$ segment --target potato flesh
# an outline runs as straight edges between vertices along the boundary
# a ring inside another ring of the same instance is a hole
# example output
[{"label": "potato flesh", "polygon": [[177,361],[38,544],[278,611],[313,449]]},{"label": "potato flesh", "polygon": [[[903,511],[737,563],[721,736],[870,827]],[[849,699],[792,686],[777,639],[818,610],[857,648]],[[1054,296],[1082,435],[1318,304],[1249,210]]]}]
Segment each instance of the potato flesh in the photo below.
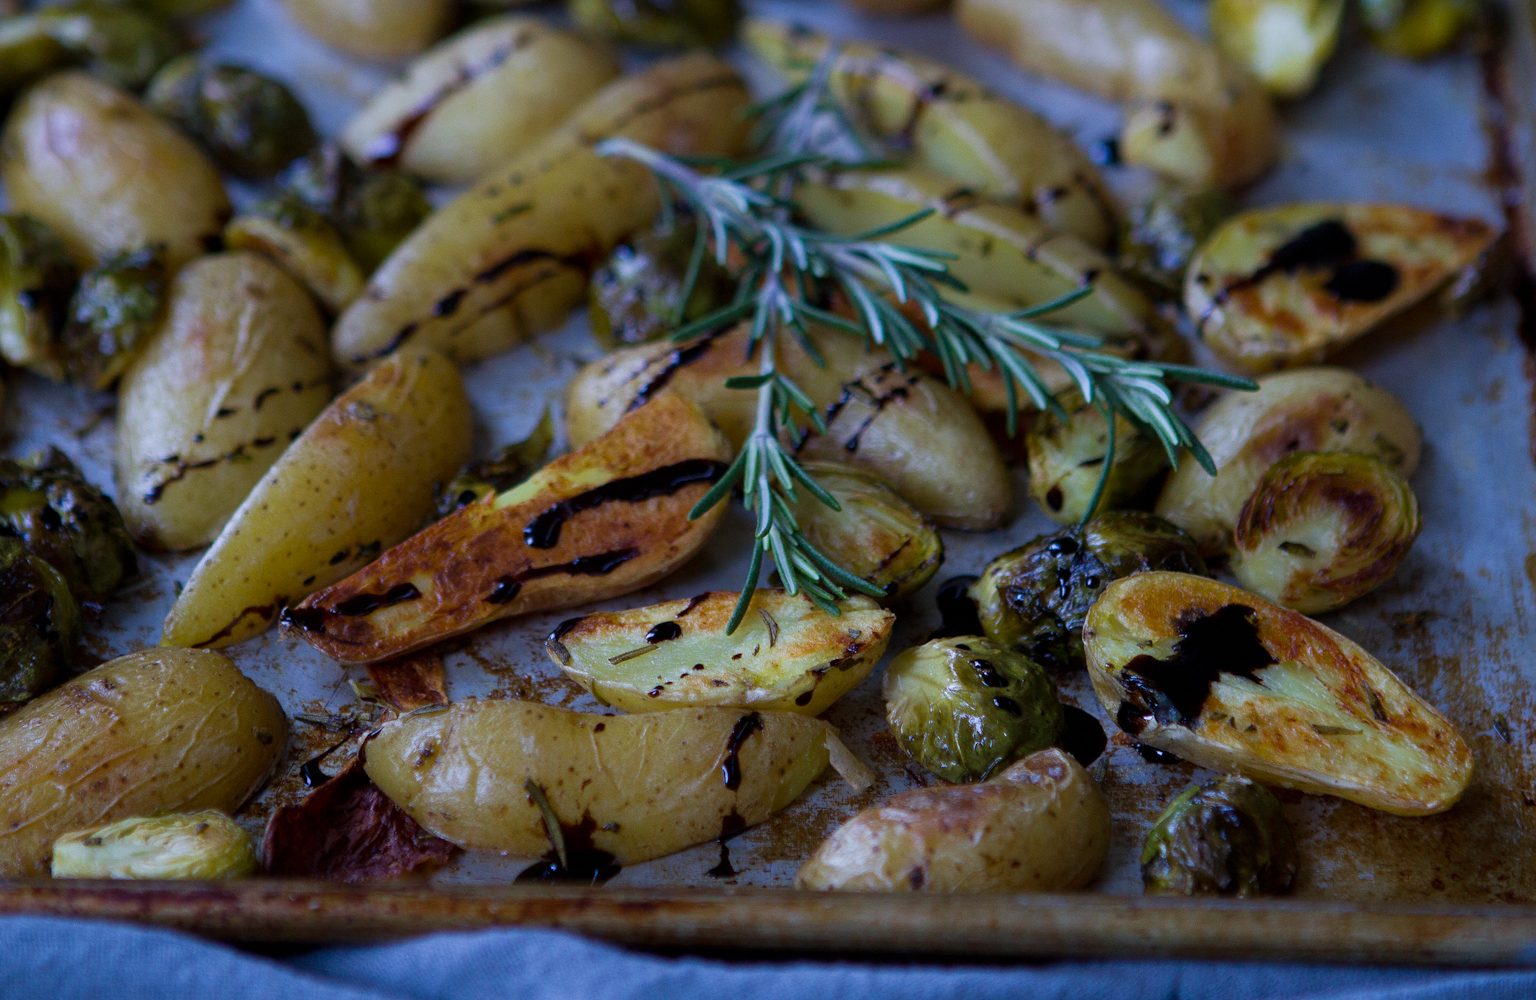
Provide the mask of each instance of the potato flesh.
[{"label": "potato flesh", "polygon": [[[530,781],[539,786],[563,827],[583,830],[591,846],[627,864],[659,857],[761,822],[793,802],[828,765],[828,742],[837,739],[829,724],[797,714],[701,708],[627,716],[586,715],[527,701],[470,701],[386,723],[367,745],[365,771],[387,796],[431,832],[462,847],[534,857],[550,849],[542,817],[524,786]],[[727,773],[736,774],[736,788],[727,787]]]},{"label": "potato flesh", "polygon": [[185,268],[171,284],[165,320],[123,376],[119,393],[116,475],[119,506],[132,535],[143,545],[172,550],[194,548],[211,542],[254,485],[331,398],[331,371],[323,321],[306,291],[276,265],[255,254],[237,253],[204,257]]},{"label": "potato flesh", "polygon": [[0,722],[0,877],[45,876],[53,842],[65,833],[132,816],[211,809],[232,813],[266,781],[280,758],[286,741],[286,720],[277,701],[250,681],[223,655],[206,651],[154,649],[112,660],[40,697]]},{"label": "potato flesh", "polygon": [[684,706],[722,706],[818,715],[868,675],[885,650],[896,617],[865,598],[850,598],[834,618],[805,597],[761,588],[733,635],[724,632],[739,596],[736,592],[719,592],[628,611],[595,613],[563,624],[545,645],[557,664],[604,703],[628,712],[656,712]]},{"label": "potato flesh", "polygon": [[276,620],[281,608],[358,570],[382,549],[405,538],[433,511],[435,487],[448,480],[469,457],[473,420],[470,402],[455,366],[439,355],[411,351],[391,358],[338,398],[304,432],[262,478],[193,571],[164,622],[162,643],[181,646],[224,646],[262,632]]},{"label": "potato flesh", "polygon": [[304,30],[329,46],[351,55],[369,59],[385,60],[415,54],[430,45],[449,25],[455,8],[451,0],[284,0],[290,15]]}]

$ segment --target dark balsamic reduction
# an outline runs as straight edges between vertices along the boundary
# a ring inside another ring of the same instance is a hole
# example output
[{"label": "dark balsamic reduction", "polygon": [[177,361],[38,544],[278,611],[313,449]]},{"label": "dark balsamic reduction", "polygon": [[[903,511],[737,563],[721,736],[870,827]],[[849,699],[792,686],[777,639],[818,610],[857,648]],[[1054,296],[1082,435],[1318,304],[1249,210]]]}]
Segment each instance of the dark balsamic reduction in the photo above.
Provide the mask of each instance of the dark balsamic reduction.
[{"label": "dark balsamic reduction", "polygon": [[321,765],[325,760],[352,739],[350,732],[346,737],[303,763],[298,770],[304,787],[313,788],[323,784],[330,780],[331,776],[322,769]]},{"label": "dark balsamic reduction", "polygon": [[[627,548],[574,558],[568,562],[526,569],[519,574],[505,576],[496,580],[491,593],[486,599],[490,603],[500,604],[509,602],[517,596],[526,581],[556,575],[581,575],[590,576],[605,575],[638,555],[639,549]],[[578,619],[571,619],[561,625],[572,626]]]},{"label": "dark balsamic reduction", "polygon": [[719,860],[716,866],[706,871],[706,875],[713,878],[728,878],[736,876],[739,872],[732,866],[727,842],[745,830],[746,822],[734,809],[722,819],[721,831],[716,840],[719,847]]},{"label": "dark balsamic reduction", "polygon": [[706,592],[693,596],[684,607],[675,617],[680,618],[685,617],[711,596],[711,592]]},{"label": "dark balsamic reduction", "polygon": [[578,616],[561,621],[551,632],[547,638],[548,642],[559,642],[583,620],[584,616]]},{"label": "dark balsamic reduction", "polygon": [[655,644],[676,639],[682,634],[681,626],[675,621],[667,621],[659,623],[648,630],[644,638],[646,643]]},{"label": "dark balsamic reduction", "polygon": [[551,505],[528,523],[524,530],[524,543],[533,548],[550,548],[557,544],[563,524],[573,515],[613,502],[638,502],[673,493],[685,486],[696,483],[713,483],[723,475],[727,467],[725,463],[711,459],[689,459],[637,475],[611,481]]},{"label": "dark balsamic reduction", "polygon": [[941,616],[941,623],[933,638],[966,635],[981,635],[982,631],[976,604],[969,594],[968,589],[978,578],[974,575],[961,575],[950,578],[941,584],[936,597],[936,603]]},{"label": "dark balsamic reduction", "polygon": [[993,697],[992,704],[998,709],[1016,717],[1022,717],[1023,713],[1022,708],[1017,701],[1006,696],[999,695]]},{"label": "dark balsamic reduction", "polygon": [[755,712],[743,716],[737,721],[727,741],[724,759],[721,766],[723,780],[726,788],[733,791],[739,788],[742,778],[739,753],[746,740],[755,733],[763,730],[763,722],[761,716]]},{"label": "dark balsamic reduction", "polygon": [[1389,297],[1398,288],[1400,277],[1397,268],[1386,261],[1359,258],[1359,241],[1341,220],[1329,219],[1315,224],[1302,231],[1272,252],[1268,261],[1250,276],[1227,289],[1228,293],[1238,288],[1256,285],[1277,273],[1294,273],[1300,270],[1329,270],[1331,273],[1323,288],[1340,301],[1377,302]]},{"label": "dark balsamic reduction", "polygon": [[620,873],[622,866],[613,855],[594,846],[592,836],[597,828],[595,820],[588,813],[578,825],[560,824],[566,859],[565,864],[561,864],[558,853],[552,849],[543,856],[540,861],[520,872],[513,880],[519,883],[557,881],[577,882],[592,885],[600,885]]},{"label": "dark balsamic reduction", "polygon": [[1075,706],[1063,704],[1063,728],[1058,745],[1086,768],[1102,755],[1107,745],[1107,738],[1102,725],[1093,715]]},{"label": "dark balsamic reduction", "polygon": [[1144,653],[1132,659],[1124,667],[1125,698],[1117,714],[1117,724],[1134,735],[1141,732],[1152,719],[1162,725],[1189,725],[1198,717],[1214,682],[1223,674],[1251,679],[1276,661],[1258,638],[1257,615],[1252,608],[1232,603],[1209,614],[1189,616],[1179,623],[1180,636],[1169,659],[1162,661]]},{"label": "dark balsamic reduction", "polygon": [[1007,687],[1009,682],[996,668],[991,662],[978,658],[972,658],[969,663],[984,687],[996,688]]},{"label": "dark balsamic reduction", "polygon": [[1141,758],[1147,762],[1162,765],[1169,765],[1178,763],[1179,759],[1176,755],[1149,745],[1137,743],[1135,747],[1136,751]]},{"label": "dark balsamic reduction", "polygon": [[1362,260],[1348,263],[1338,267],[1324,287],[1329,293],[1342,301],[1367,302],[1380,302],[1395,292],[1400,282],[1398,270],[1393,266],[1378,260]]},{"label": "dark balsamic reduction", "polygon": [[492,592],[486,599],[488,603],[497,604],[508,603],[516,598],[522,588],[522,582],[508,577],[498,578],[493,587]]},{"label": "dark balsamic reduction", "polygon": [[418,598],[421,594],[414,584],[407,582],[393,586],[383,593],[361,593],[335,604],[334,613],[350,617],[366,615],[383,608]]},{"label": "dark balsamic reduction", "polygon": [[697,360],[709,351],[714,341],[731,327],[724,327],[674,350],[663,367],[642,386],[629,404],[626,412],[637,409],[646,403],[668,385],[678,371]]},{"label": "dark balsamic reduction", "polygon": [[289,607],[282,610],[280,617],[280,621],[283,626],[289,628],[296,628],[306,632],[320,634],[324,633],[325,618],[327,613],[322,609],[317,607]]}]

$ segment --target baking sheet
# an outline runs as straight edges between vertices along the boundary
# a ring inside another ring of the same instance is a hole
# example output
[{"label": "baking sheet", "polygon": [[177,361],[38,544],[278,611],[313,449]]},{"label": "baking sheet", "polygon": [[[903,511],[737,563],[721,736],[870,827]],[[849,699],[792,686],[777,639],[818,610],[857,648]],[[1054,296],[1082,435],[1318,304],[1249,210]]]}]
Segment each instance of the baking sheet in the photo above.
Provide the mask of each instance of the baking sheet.
[{"label": "baking sheet", "polygon": [[[1299,900],[1516,903],[1536,898],[1529,830],[1536,804],[1532,767],[1536,712],[1531,693],[1536,643],[1536,470],[1532,463],[1530,370],[1514,300],[1506,295],[1454,319],[1422,313],[1390,325],[1340,358],[1399,395],[1425,426],[1425,456],[1415,480],[1426,528],[1395,582],[1325,621],[1371,650],[1454,720],[1473,746],[1478,775],[1463,804],[1441,817],[1403,820],[1330,799],[1281,793],[1300,842]],[[1353,45],[1331,66],[1317,95],[1285,111],[1283,162],[1246,199],[1254,205],[1300,199],[1393,199],[1504,222],[1485,111],[1481,66],[1469,55],[1416,66]],[[784,886],[820,837],[857,809],[922,780],[886,734],[877,672],[827,715],[882,780],[858,796],[831,777],[779,816],[730,842],[736,877],[719,883],[705,874],[719,859],[713,844],[626,869],[598,894],[650,887]],[[954,63],[1066,126],[1086,146],[1114,134],[1120,116],[1114,107],[1012,70],[1002,57],[975,46],[942,14],[902,22],[862,18],[830,3],[752,3],[757,13],[793,17],[836,33],[909,46]],[[322,129],[332,134],[389,72],[345,61],[288,25],[277,0],[248,0],[212,22],[212,50],[284,76],[309,102]],[[465,371],[476,405],[478,450],[521,437],[579,364],[599,354],[579,317],[564,330]],[[547,660],[541,640],[566,612],[499,623],[445,648],[450,697],[532,697],[577,709],[599,708]],[[5,451],[18,454],[51,442],[63,448],[98,482],[111,482],[111,399],[19,377],[7,404]],[[1140,895],[1136,856],[1146,825],[1173,793],[1201,773],[1188,765],[1150,765],[1120,736],[1094,768],[1115,815],[1113,847],[1099,893]],[[347,681],[364,677],[274,633],[226,651],[260,684],[277,694],[290,714],[343,720],[361,709]],[[196,558],[144,558],[144,574],[111,608],[89,637],[89,649],[102,659],[156,643],[161,619]],[[747,525],[740,512],[694,564],[657,587],[606,605],[626,607],[739,584]],[[983,536],[948,533],[948,561],[937,579],[978,570],[990,557],[1052,527],[1024,498],[1021,482],[1019,515],[1007,530]],[[254,829],[270,808],[302,794],[297,765],[337,739],[333,729],[297,721],[289,754],[273,784],[246,812]],[[435,885],[505,885],[528,861],[477,852],[430,877]],[[931,587],[901,608],[893,651],[920,640],[938,624]],[[1063,697],[1104,718],[1083,680],[1063,685]],[[1118,168],[1109,178],[1126,193],[1147,180]],[[1203,4],[1179,0],[1173,6],[1196,18]]]}]

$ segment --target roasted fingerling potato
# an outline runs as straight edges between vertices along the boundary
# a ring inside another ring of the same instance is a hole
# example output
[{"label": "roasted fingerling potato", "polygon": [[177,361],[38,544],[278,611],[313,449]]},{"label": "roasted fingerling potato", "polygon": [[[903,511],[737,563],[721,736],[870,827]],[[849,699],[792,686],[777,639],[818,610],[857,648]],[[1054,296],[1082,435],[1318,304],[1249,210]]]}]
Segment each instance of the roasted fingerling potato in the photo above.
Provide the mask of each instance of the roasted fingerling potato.
[{"label": "roasted fingerling potato", "polygon": [[884,592],[883,602],[896,602],[912,595],[932,578],[944,561],[944,545],[941,535],[925,516],[874,475],[842,463],[809,460],[801,466],[838,503],[836,510],[808,492],[801,492],[793,504],[796,520],[807,540],[835,563]]},{"label": "roasted fingerling potato", "polygon": [[454,15],[454,3],[450,0],[283,0],[288,14],[303,30],[325,44],[348,55],[371,60],[388,60],[416,54],[429,46],[449,28]]},{"label": "roasted fingerling potato", "polygon": [[1031,496],[1050,519],[1064,525],[1080,524],[1095,513],[1127,507],[1149,490],[1167,466],[1167,457],[1159,443],[1143,434],[1133,423],[1116,412],[1110,419],[1098,406],[1084,404],[1081,395],[1069,391],[1058,396],[1063,411],[1044,411],[1033,419],[1025,436]]},{"label": "roasted fingerling potato", "polygon": [[1213,42],[1224,55],[1248,69],[1272,95],[1282,98],[1298,98],[1312,90],[1323,67],[1337,46],[1345,14],[1345,0],[1213,0],[1209,7]]},{"label": "roasted fingerling potato", "polygon": [[151,817],[133,817],[63,835],[53,844],[50,875],[55,878],[164,879],[213,880],[243,878],[256,872],[258,863],[250,835],[226,814],[213,809]]},{"label": "roasted fingerling potato", "polygon": [[230,221],[223,233],[224,244],[229,250],[254,252],[270,258],[305,286],[327,312],[334,315],[347,307],[362,292],[365,276],[338,229],[329,219],[291,194],[283,194],[260,202]]}]

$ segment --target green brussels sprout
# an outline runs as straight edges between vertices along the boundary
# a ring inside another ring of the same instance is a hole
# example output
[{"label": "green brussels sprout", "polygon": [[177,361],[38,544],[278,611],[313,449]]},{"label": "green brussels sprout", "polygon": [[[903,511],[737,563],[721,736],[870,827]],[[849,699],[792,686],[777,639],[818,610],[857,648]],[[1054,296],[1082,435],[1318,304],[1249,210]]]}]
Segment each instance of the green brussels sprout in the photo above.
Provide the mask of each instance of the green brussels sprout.
[{"label": "green brussels sprout", "polygon": [[1482,0],[1360,0],[1359,9],[1372,42],[1378,47],[1393,54],[1415,59],[1431,57],[1448,48],[1481,16]]},{"label": "green brussels sprout", "polygon": [[1166,184],[1130,206],[1121,235],[1118,262],[1123,270],[1159,292],[1174,296],[1181,293],[1186,269],[1207,237],[1237,209],[1229,194],[1217,188],[1196,188]]},{"label": "green brussels sprout", "polygon": [[617,247],[606,263],[592,275],[589,294],[591,327],[598,341],[608,348],[656,340],[685,323],[700,318],[728,304],[736,289],[736,282],[709,252],[702,255],[692,292],[685,304],[681,300],[695,245],[696,226],[690,223],[667,229],[659,227],[640,234],[628,244]]},{"label": "green brussels sprout", "polygon": [[72,380],[98,390],[105,390],[117,381],[155,328],[166,298],[169,277],[162,247],[155,246],[110,255],[84,274],[71,300],[68,320],[61,341],[64,364]]},{"label": "green brussels sprout", "polygon": [[924,768],[945,780],[958,783],[984,780],[1016,759],[1055,744],[1063,728],[1063,712],[1052,681],[1040,665],[981,636],[937,639],[899,654],[886,669],[884,689],[889,726],[905,751]]},{"label": "green brussels sprout", "polygon": [[1166,454],[1159,443],[1142,434],[1128,419],[1115,414],[1113,454],[1106,476],[1105,461],[1110,449],[1110,424],[1098,406],[1084,406],[1078,396],[1071,394],[1062,401],[1067,413],[1065,418],[1047,409],[1031,425],[1025,437],[1031,495],[1051,519],[1063,524],[1077,524],[1094,512],[1128,505],[1149,487],[1153,479],[1167,467]]},{"label": "green brussels sprout", "polygon": [[1314,614],[1337,609],[1376,589],[1393,576],[1420,533],[1421,519],[1415,494],[1405,478],[1380,459],[1365,454],[1305,452],[1289,455],[1270,467],[1244,505],[1234,532],[1236,551],[1233,571],[1243,586],[1293,610]]},{"label": "green brussels sprout", "polygon": [[283,83],[238,65],[205,63],[193,53],[168,63],[154,78],[145,96],[146,105],[180,127],[206,148],[220,165],[232,173],[249,178],[270,177],[313,148],[318,140],[305,107]]},{"label": "green brussels sprout", "polygon": [[1315,86],[1319,73],[1336,48],[1343,22],[1344,0],[1213,0],[1209,10],[1211,31],[1217,47],[1232,60],[1248,69],[1270,94],[1283,98],[1301,97]]},{"label": "green brussels sprout", "polygon": [[1205,575],[1207,569],[1192,538],[1176,526],[1150,513],[1125,511],[1105,513],[1061,533],[1041,536],[992,560],[970,588],[984,633],[993,641],[1019,651],[1055,672],[1085,669],[1081,630],[1090,608],[1112,581],[1138,572],[1161,570]]},{"label": "green brussels sprout", "polygon": [[742,14],[740,0],[568,0],[567,9],[572,19],[583,28],[618,42],[648,47],[667,48],[715,47],[727,45],[734,36]]},{"label": "green brussels sprout", "polygon": [[70,52],[46,31],[35,15],[15,16],[6,12],[4,21],[0,21],[0,96],[19,90],[31,81],[58,67],[70,63]]},{"label": "green brussels sprout", "polygon": [[179,35],[159,18],[131,7],[95,2],[80,2],[50,6],[0,22],[0,91],[12,89],[45,72],[69,64],[82,64],[88,71],[126,89],[140,90],[160,68],[186,47]]},{"label": "green brussels sprout", "polygon": [[69,298],[78,273],[63,242],[45,224],[24,215],[0,215],[0,358],[14,366],[25,368],[55,380],[63,377],[58,339]]},{"label": "green brussels sprout", "polygon": [[538,424],[525,439],[509,444],[490,456],[467,465],[443,488],[439,497],[439,516],[445,516],[487,496],[506,491],[519,484],[540,467],[552,444],[554,435],[553,413],[546,409]]},{"label": "green brussels sprout", "polygon": [[931,521],[878,478],[865,471],[838,463],[806,460],[802,465],[812,478],[837,501],[841,509],[835,510],[803,490],[792,510],[806,537],[821,551],[844,568],[884,591],[887,602],[906,597],[930,581],[944,560],[944,543]]},{"label": "green brussels sprout", "polygon": [[0,706],[21,704],[54,685],[71,661],[80,630],[80,611],[63,577],[45,561],[31,554],[19,539],[0,535],[0,654]]},{"label": "green brussels sprout", "polygon": [[83,600],[103,600],[136,572],[136,557],[121,515],[113,502],[83,478],[78,468],[61,452],[52,448],[23,462],[0,458],[0,536],[15,536],[34,555],[52,565],[66,581],[71,592]]},{"label": "green brussels sprout", "polygon": [[336,226],[324,215],[307,204],[291,192],[284,192],[255,205],[245,214],[232,219],[225,229],[223,236],[226,247],[232,250],[248,250],[268,256],[293,274],[333,314],[340,312],[360,294],[365,282],[361,269],[353,258]]},{"label": "green brussels sprout", "polygon": [[223,880],[253,875],[258,864],[251,837],[227,815],[214,809],[195,812],[123,819],[101,826],[60,836],[53,845],[51,873],[54,878]]},{"label": "green brussels sprout", "polygon": [[1286,893],[1293,884],[1297,865],[1293,834],[1276,797],[1267,789],[1243,777],[1225,776],[1189,788],[1173,799],[1148,832],[1141,856],[1143,881],[1148,893],[1183,895],[1216,895],[1245,897]]},{"label": "green brussels sprout", "polygon": [[344,155],[338,147],[327,143],[294,163],[282,177],[283,188],[329,219],[337,227],[354,259],[367,273],[372,271],[432,212],[432,206],[420,184],[403,173],[390,170],[363,170]]}]

